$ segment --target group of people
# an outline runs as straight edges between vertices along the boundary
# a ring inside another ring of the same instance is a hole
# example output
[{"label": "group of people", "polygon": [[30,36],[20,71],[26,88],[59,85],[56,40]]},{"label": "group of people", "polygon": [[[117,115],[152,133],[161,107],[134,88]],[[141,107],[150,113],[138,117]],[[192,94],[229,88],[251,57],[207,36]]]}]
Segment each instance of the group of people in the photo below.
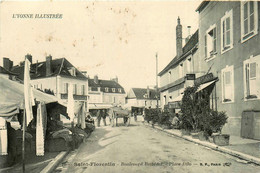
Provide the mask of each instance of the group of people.
[{"label": "group of people", "polygon": [[98,109],[96,113],[97,121],[97,126],[100,127],[100,122],[102,118],[103,122],[104,126],[106,126],[106,118],[108,115],[108,110],[106,109],[99,109],[99,111]]}]

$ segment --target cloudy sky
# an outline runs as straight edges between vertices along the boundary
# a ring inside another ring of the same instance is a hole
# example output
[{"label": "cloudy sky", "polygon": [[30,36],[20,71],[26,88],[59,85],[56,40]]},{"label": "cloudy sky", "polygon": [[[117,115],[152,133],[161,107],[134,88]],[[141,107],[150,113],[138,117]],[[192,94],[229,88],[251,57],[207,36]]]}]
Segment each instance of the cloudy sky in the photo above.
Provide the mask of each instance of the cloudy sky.
[{"label": "cloudy sky", "polygon": [[[198,15],[195,11],[201,1],[178,1],[173,1],[112,1],[79,1],[75,2],[69,1],[14,2],[10,1],[1,1],[0,6],[0,54],[1,60],[0,65],[2,65],[2,57],[7,57],[14,61],[14,65],[24,60],[24,56],[28,53],[33,56],[33,62],[45,60],[46,55],[52,54],[53,59],[65,57],[75,66],[82,70],[86,70],[91,77],[98,73],[99,78],[108,79],[118,76],[120,84],[127,90],[132,87],[145,87],[148,85],[155,85],[156,64],[155,57],[157,51],[159,64],[158,63],[159,72],[168,64],[175,55],[175,29],[177,22],[177,17],[180,16],[183,27],[183,37],[187,37],[187,26],[191,26],[191,33],[194,33],[198,27]],[[58,14],[62,14],[62,19],[13,18],[13,14]]]}]

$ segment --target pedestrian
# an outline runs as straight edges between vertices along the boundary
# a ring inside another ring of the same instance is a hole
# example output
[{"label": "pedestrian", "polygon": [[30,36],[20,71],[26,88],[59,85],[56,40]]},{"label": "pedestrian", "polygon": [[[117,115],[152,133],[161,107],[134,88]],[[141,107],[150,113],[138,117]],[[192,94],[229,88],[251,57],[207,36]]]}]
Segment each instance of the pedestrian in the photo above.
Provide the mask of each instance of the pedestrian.
[{"label": "pedestrian", "polygon": [[178,127],[180,122],[179,121],[179,116],[177,112],[175,115],[175,116],[172,121],[173,126],[176,130]]},{"label": "pedestrian", "polygon": [[102,112],[102,117],[104,126],[106,126],[106,122],[107,110],[105,108]]},{"label": "pedestrian", "polygon": [[101,114],[101,110],[97,110],[96,116],[97,118],[97,126],[100,127]]},{"label": "pedestrian", "polygon": [[138,111],[136,110],[134,113],[134,119],[136,123],[137,121],[137,115]]}]

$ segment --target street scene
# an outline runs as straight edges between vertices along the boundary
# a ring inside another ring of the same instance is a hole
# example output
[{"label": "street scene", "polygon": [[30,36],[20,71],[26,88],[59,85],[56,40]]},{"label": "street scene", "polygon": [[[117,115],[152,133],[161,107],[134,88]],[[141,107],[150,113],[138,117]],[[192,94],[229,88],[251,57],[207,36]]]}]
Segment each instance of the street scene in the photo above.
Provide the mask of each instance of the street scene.
[{"label": "street scene", "polygon": [[[161,172],[167,173],[168,172],[243,172],[259,172],[259,166],[251,164],[232,156],[214,151],[210,149],[185,140],[178,137],[170,136],[156,129],[143,125],[142,118],[138,116],[138,121],[133,123],[127,127],[123,126],[123,121],[119,122],[119,127],[115,128],[108,126],[102,126],[96,129],[89,139],[76,150],[68,155],[56,169],[54,172],[89,172],[93,173],[104,172],[124,172],[128,173],[135,172],[150,172],[154,173]],[[106,166],[102,166],[102,164],[107,164]]]},{"label": "street scene", "polygon": [[7,0],[0,3],[0,89],[0,172],[13,173],[88,172],[92,173],[109,172],[113,173],[130,172],[162,172],[166,173],[175,172],[253,172],[260,173],[260,26],[260,1],[206,1],[202,0],[180,1],[76,1],[41,1],[37,2],[23,1],[15,2]]}]

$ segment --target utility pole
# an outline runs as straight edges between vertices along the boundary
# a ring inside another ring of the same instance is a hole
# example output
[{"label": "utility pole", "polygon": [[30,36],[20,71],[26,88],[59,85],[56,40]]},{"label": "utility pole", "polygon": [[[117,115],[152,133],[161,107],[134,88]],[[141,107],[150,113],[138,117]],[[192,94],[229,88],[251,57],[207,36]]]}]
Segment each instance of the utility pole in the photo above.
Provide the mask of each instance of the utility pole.
[{"label": "utility pole", "polygon": [[159,108],[159,104],[158,106],[159,99],[158,101],[159,98],[158,91],[158,54],[156,51],[156,95],[157,103],[156,107],[157,109],[157,113],[159,113],[159,109],[158,111]]}]

